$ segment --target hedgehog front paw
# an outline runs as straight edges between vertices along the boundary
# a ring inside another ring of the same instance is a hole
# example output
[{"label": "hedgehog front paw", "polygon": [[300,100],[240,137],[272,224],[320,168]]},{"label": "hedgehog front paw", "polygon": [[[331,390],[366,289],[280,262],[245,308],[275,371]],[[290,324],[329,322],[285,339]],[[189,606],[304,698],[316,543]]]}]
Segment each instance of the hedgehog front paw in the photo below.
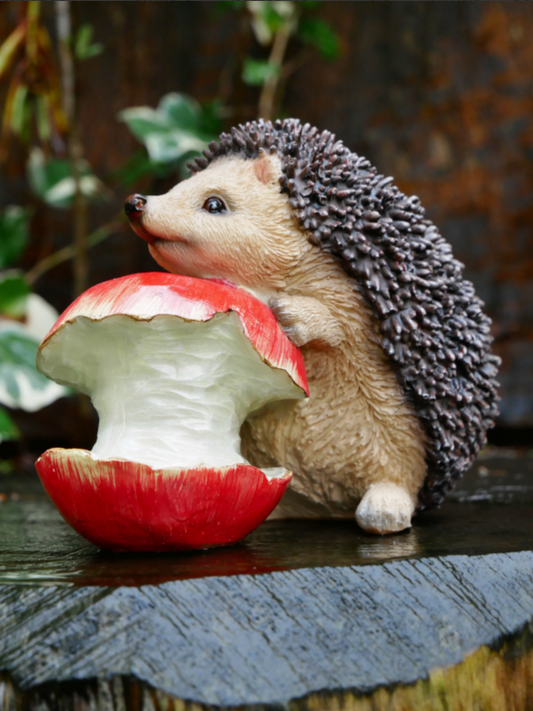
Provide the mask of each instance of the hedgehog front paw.
[{"label": "hedgehog front paw", "polygon": [[312,341],[333,346],[338,346],[343,339],[343,331],[331,314],[328,308],[318,300],[311,297],[285,295],[271,298],[268,304],[276,319],[289,339],[298,347],[302,346]]},{"label": "hedgehog front paw", "polygon": [[280,299],[270,301],[269,305],[275,317],[286,336],[290,339],[292,343],[298,347],[302,347],[312,339],[309,336],[308,330],[303,323],[298,322],[298,316]]},{"label": "hedgehog front paw", "polygon": [[411,518],[415,509],[415,505],[409,493],[403,488],[391,482],[383,482],[372,485],[364,495],[355,512],[355,517],[358,524],[362,529],[369,533],[381,534],[396,533],[411,527]]}]

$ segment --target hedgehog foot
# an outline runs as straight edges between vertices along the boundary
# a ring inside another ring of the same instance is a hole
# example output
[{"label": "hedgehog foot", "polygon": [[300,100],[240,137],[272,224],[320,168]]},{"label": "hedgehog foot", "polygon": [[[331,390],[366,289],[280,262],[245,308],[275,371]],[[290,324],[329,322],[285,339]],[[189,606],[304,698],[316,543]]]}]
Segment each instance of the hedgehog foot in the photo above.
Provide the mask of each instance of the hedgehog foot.
[{"label": "hedgehog foot", "polygon": [[355,517],[359,526],[368,533],[382,534],[395,533],[411,527],[411,518],[415,509],[415,504],[407,490],[391,482],[383,482],[372,485],[364,495],[355,512]]}]

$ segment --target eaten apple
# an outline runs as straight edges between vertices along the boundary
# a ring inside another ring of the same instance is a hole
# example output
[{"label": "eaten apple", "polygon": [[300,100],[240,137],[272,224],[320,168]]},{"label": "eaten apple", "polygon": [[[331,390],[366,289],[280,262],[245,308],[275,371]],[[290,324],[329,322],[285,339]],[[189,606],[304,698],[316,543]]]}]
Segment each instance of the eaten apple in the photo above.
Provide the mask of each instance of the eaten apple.
[{"label": "eaten apple", "polygon": [[98,437],[92,451],[51,449],[35,463],[43,485],[65,519],[84,537],[99,546],[116,550],[175,550],[228,544],[238,541],[262,522],[276,506],[290,481],[291,474],[282,468],[260,470],[250,465],[240,453],[240,427],[248,415],[272,401],[304,398],[308,391],[302,355],[286,337],[268,307],[245,290],[217,280],[203,280],[163,273],[144,273],[100,283],[80,296],[60,317],[39,348],[37,366],[46,377],[90,395],[99,417]]}]

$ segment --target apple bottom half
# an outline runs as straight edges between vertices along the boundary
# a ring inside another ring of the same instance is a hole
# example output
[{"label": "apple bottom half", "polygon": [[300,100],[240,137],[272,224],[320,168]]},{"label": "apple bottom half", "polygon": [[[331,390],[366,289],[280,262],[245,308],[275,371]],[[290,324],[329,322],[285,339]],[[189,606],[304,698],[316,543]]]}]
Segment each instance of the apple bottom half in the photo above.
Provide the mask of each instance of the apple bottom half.
[{"label": "apple bottom half", "polygon": [[292,473],[269,479],[260,469],[244,464],[215,468],[165,469],[155,470],[146,465],[126,460],[94,460],[87,450],[54,448],[45,452],[36,462],[36,468],[45,489],[63,517],[77,532],[96,546],[116,551],[166,551],[209,548],[238,542],[263,522],[279,502],[292,477]]}]

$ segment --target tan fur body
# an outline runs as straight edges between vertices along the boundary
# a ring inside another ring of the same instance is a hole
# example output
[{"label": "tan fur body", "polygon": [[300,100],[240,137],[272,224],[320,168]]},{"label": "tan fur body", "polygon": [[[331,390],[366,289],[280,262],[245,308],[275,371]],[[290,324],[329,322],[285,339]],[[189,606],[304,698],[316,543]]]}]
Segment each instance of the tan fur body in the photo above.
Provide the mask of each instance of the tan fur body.
[{"label": "tan fur body", "polygon": [[[300,314],[300,338],[295,339],[302,348],[310,389],[310,399],[295,404],[279,403],[266,408],[248,421],[243,438],[245,456],[261,465],[280,463],[295,472],[292,488],[296,492],[326,507],[333,515],[351,514],[371,484],[388,481],[404,485],[414,498],[423,481],[426,472],[423,436],[419,423],[405,400],[392,370],[375,337],[373,318],[355,286],[331,257],[320,254],[310,244],[298,274],[293,274],[282,298],[288,313],[292,301],[295,314]],[[309,301],[304,309],[304,298]]]},{"label": "tan fur body", "polygon": [[[311,244],[296,223],[285,196],[280,193],[278,179],[280,172],[278,158],[264,156],[254,161],[222,157],[199,174],[177,186],[164,196],[149,198],[140,233],[151,241],[150,252],[157,262],[172,272],[200,277],[224,277],[252,291],[270,305],[287,334],[303,351],[310,388],[309,400],[278,403],[254,414],[243,427],[243,454],[257,466],[283,465],[293,471],[292,493],[278,507],[278,515],[351,515],[363,497],[358,520],[368,531],[400,530],[409,525],[419,491],[426,474],[424,437],[421,425],[403,394],[390,363],[378,343],[376,322],[356,285],[332,257]],[[210,195],[224,199],[228,213],[214,216],[201,208]]]}]

